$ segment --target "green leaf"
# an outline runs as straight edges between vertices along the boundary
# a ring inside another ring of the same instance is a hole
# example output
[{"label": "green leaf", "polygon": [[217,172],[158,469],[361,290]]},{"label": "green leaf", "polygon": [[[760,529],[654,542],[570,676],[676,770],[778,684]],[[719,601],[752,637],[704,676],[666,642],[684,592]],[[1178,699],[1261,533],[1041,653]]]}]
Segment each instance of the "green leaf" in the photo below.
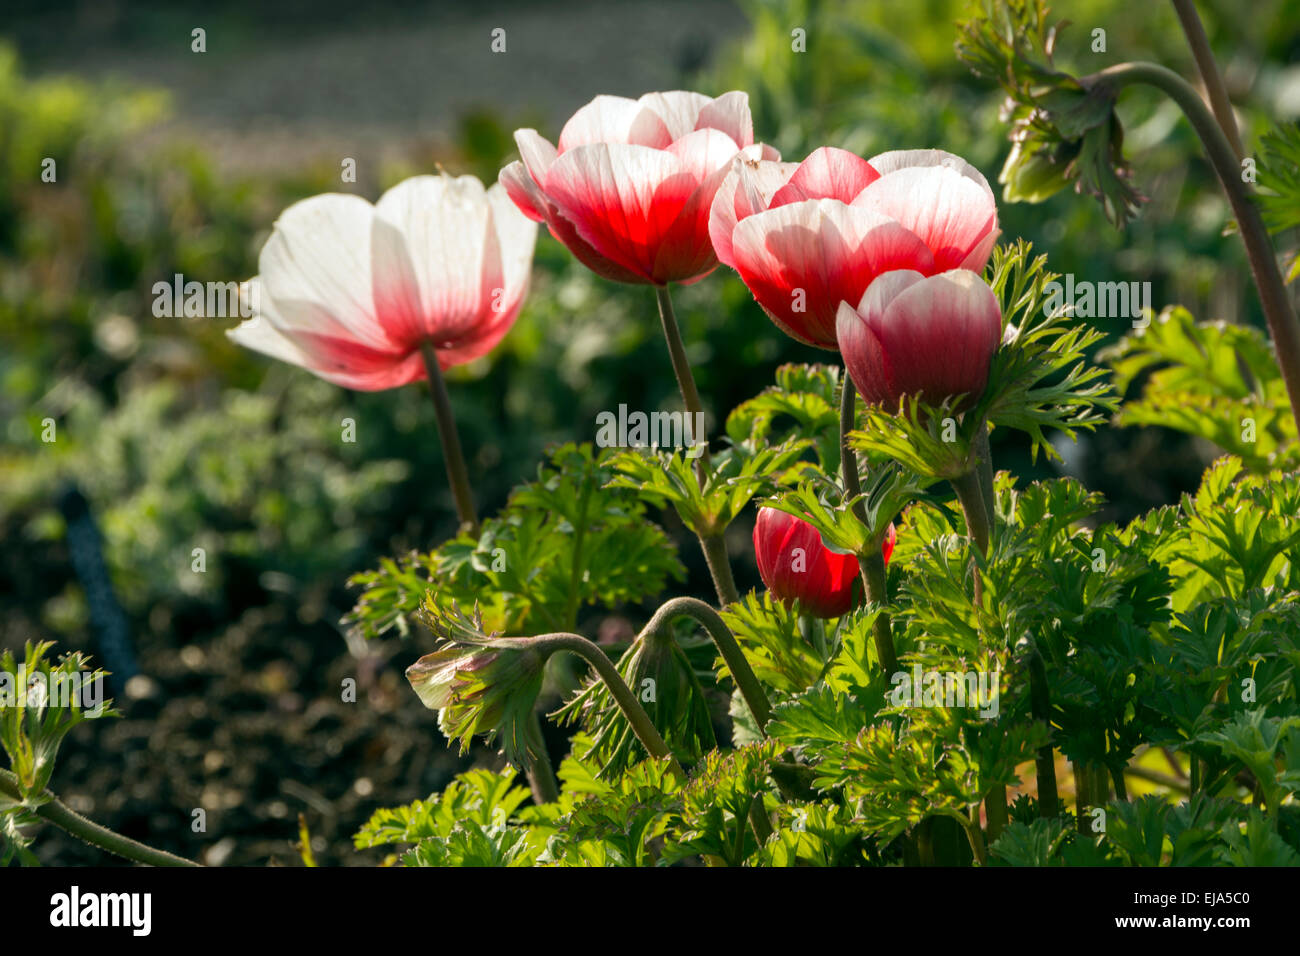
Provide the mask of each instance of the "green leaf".
[{"label": "green leaf", "polygon": [[797,460],[810,443],[802,439],[790,439],[780,445],[756,449],[746,444],[737,444],[714,455],[705,472],[702,488],[697,472],[700,460],[687,458],[684,452],[663,452],[652,449],[628,449],[616,454],[611,463],[618,473],[609,487],[634,489],[640,498],[660,508],[672,506],[686,526],[701,537],[711,537],[722,533],[756,495],[771,493],[785,480],[785,472],[801,468]]},{"label": "green leaf", "polygon": [[[781,444],[792,439],[807,441],[816,452],[822,472],[833,474],[839,472],[839,387],[842,370],[839,366],[788,364],[778,368],[775,375],[776,383],[755,397],[736,407],[727,418],[726,431],[733,443],[761,447]],[[779,435],[775,433],[778,425],[786,425]]]},{"label": "green leaf", "polygon": [[[21,806],[31,810],[49,800],[46,792],[63,738],[84,720],[120,715],[103,695],[107,673],[101,669],[89,670],[87,657],[79,652],[64,654],[55,662],[47,656],[54,643],[27,641],[23,663],[18,664],[12,651],[7,650],[0,654],[0,744],[8,757],[22,800]],[[3,815],[18,809],[10,807],[0,811]]]},{"label": "green leaf", "polygon": [[372,638],[396,627],[403,635],[409,632],[409,620],[432,590],[441,606],[477,604],[489,630],[510,634],[573,630],[581,608],[591,605],[614,607],[660,594],[669,580],[685,576],[674,545],[662,529],[645,519],[645,506],[628,490],[612,487],[614,450],[594,453],[590,445],[565,444],[553,450],[535,481],[516,488],[502,512],[485,522],[477,540],[463,533],[431,553],[384,561],[378,570],[353,576],[350,583],[365,589],[347,620],[360,634]]},{"label": "green leaf", "polygon": [[1031,258],[1032,246],[1022,238],[1014,245],[1002,245],[993,250],[990,285],[1001,301],[1004,325],[1004,343],[993,356],[988,385],[978,405],[966,415],[986,418],[996,426],[1014,427],[1032,437],[1031,455],[1035,458],[1040,449],[1051,459],[1060,457],[1044,434],[1044,429],[1054,429],[1073,439],[1078,429],[1094,430],[1119,403],[1102,369],[1088,363],[1087,351],[1104,337],[1101,332],[1071,317],[1068,308],[1051,285],[1059,276],[1046,270],[1046,255]]},{"label": "green leaf", "polygon": [[1063,866],[1064,862],[1059,853],[1061,845],[1073,837],[1065,821],[1058,819],[1038,819],[1027,825],[1018,821],[1008,824],[998,839],[989,846],[990,866],[1041,867]]},{"label": "green leaf", "polygon": [[1277,467],[1292,468],[1300,464],[1300,445],[1284,382],[1279,373],[1271,344],[1259,329],[1221,322],[1197,323],[1186,309],[1170,306],[1145,328],[1133,331],[1098,356],[1115,370],[1116,387],[1122,392],[1140,379],[1146,379],[1140,395],[1126,402],[1115,419],[1120,425],[1157,425],[1199,436],[1242,458],[1250,469],[1261,472]]},{"label": "green leaf", "polygon": [[529,798],[529,790],[513,785],[517,775],[513,769],[508,768],[500,773],[477,769],[458,775],[442,792],[404,806],[378,809],[353,838],[357,849],[394,844],[415,844],[432,837],[449,837],[459,823],[471,822],[481,827],[501,827],[511,820],[522,803]]}]

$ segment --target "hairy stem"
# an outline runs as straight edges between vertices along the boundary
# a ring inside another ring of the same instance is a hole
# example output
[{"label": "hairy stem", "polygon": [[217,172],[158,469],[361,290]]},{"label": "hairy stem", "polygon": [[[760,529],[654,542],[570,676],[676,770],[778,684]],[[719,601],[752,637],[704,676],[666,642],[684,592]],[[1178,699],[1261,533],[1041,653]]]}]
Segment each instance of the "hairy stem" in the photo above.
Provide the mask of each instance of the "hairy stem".
[{"label": "hairy stem", "polygon": [[[693,416],[702,415],[703,409],[692,371],[688,360],[668,288],[668,286],[656,286],[656,293],[661,321],[670,358],[682,398],[688,412]],[[706,445],[701,458],[701,464],[707,465],[709,453]]]},{"label": "hairy stem", "polygon": [[1115,90],[1134,84],[1149,84],[1166,93],[1179,105],[1201,141],[1231,205],[1248,258],[1294,414],[1300,407],[1300,322],[1290,300],[1267,232],[1258,209],[1241,179],[1241,169],[1232,145],[1217,121],[1196,90],[1179,75],[1157,64],[1134,62],[1110,67],[1081,80],[1085,87],[1103,86]]},{"label": "hairy stem", "polygon": [[[885,562],[881,550],[877,546],[871,553],[858,556],[861,575],[867,600],[882,608],[873,623],[873,640],[882,669],[887,677],[898,671],[898,659],[893,639],[891,619],[884,607],[887,599]],[[846,367],[841,374],[840,446],[842,483],[845,500],[858,499],[862,493],[856,453],[849,445],[848,436],[855,424],[856,389]],[[869,526],[864,502],[856,500],[852,506],[853,513],[864,528]]]},{"label": "hairy stem", "polygon": [[987,425],[985,424],[978,429],[974,441],[974,450],[978,459],[977,472],[986,513],[991,523],[996,513],[996,502],[994,484],[994,474],[991,457],[991,450]]},{"label": "hairy stem", "polygon": [[[991,528],[990,518],[985,509],[985,502],[977,470],[950,481],[955,491],[966,521],[967,529],[973,550],[977,550],[981,556],[987,556],[990,542]],[[981,574],[977,566],[973,569],[974,585],[974,602],[977,607],[982,607],[983,585]]]},{"label": "hairy stem", "polygon": [[[100,825],[74,812],[46,790],[49,801],[35,808],[34,813],[40,818],[59,827],[78,839],[118,856],[146,865],[176,867],[196,867],[200,864],[176,855],[148,846]],[[17,777],[12,772],[0,769],[0,795],[17,802],[22,800]]]},{"label": "hairy stem", "polygon": [[462,528],[477,536],[478,530],[478,520],[469,478],[450,403],[450,399],[433,344],[427,338],[420,344],[426,370],[449,482]]},{"label": "hairy stem", "polygon": [[1126,784],[1124,777],[1124,772],[1122,769],[1110,768],[1110,773],[1116,797],[1118,800],[1127,802],[1128,798]]}]

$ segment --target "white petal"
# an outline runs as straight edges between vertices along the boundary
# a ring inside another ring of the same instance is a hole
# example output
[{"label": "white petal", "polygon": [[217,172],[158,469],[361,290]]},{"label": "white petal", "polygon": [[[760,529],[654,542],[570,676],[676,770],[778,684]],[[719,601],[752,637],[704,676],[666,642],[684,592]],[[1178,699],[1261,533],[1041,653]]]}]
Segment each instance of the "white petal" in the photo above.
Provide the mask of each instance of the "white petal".
[{"label": "white petal", "polygon": [[373,241],[374,299],[382,320],[397,340],[412,346],[427,335],[437,342],[452,340],[476,323],[490,306],[491,291],[502,286],[501,253],[483,183],[473,176],[452,177],[444,175],[411,177],[386,192],[377,204]]},{"label": "white petal", "polygon": [[499,243],[504,294],[503,302],[521,300],[527,288],[530,275],[537,232],[537,223],[527,218],[513,203],[502,186],[497,184],[487,190],[487,199],[492,210],[493,226]]},{"label": "white petal", "polygon": [[715,128],[728,134],[741,147],[747,147],[753,144],[752,118],[747,94],[741,91],[731,91],[711,101],[700,110],[696,123],[696,128]]},{"label": "white petal", "polygon": [[351,339],[377,347],[387,347],[391,342],[376,318],[372,297],[370,236],[375,207],[355,195],[326,194],[300,201],[283,211],[259,257],[259,273],[263,303],[275,312],[278,326],[288,333],[294,328]]},{"label": "white petal", "polygon": [[884,152],[868,160],[869,164],[883,176],[901,169],[916,167],[941,166],[952,169],[979,184],[990,200],[994,201],[994,195],[986,179],[978,169],[961,157],[940,149],[916,149],[912,150],[896,150]]},{"label": "white petal", "polygon": [[621,143],[663,148],[670,144],[673,139],[660,116],[636,101],[621,97],[600,95],[578,110],[565,124],[558,142],[558,152],[562,154],[578,146],[597,143]]},{"label": "white petal", "polygon": [[649,92],[637,100],[641,106],[650,109],[664,122],[671,140],[675,141],[695,130],[702,110],[712,102],[710,98],[702,94],[687,91]]}]

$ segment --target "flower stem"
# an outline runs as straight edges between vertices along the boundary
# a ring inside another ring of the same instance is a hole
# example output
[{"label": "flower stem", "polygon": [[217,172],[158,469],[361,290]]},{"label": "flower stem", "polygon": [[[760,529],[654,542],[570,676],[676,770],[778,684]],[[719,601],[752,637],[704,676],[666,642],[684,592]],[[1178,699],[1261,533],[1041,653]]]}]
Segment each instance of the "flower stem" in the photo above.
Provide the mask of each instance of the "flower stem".
[{"label": "flower stem", "polygon": [[1264,314],[1268,323],[1280,369],[1294,415],[1300,408],[1300,322],[1292,305],[1279,269],[1270,240],[1259,211],[1241,179],[1241,169],[1232,145],[1217,121],[1196,90],[1176,73],[1160,65],[1142,62],[1131,62],[1109,67],[1079,81],[1086,87],[1102,86],[1116,91],[1124,86],[1142,83],[1154,86],[1169,95],[1180,107],[1198,136],[1228,198],[1249,260]]},{"label": "flower stem", "polygon": [[[77,814],[46,790],[49,800],[33,810],[37,816],[59,827],[78,839],[118,856],[146,865],[176,867],[197,867],[201,864],[133,840]],[[12,772],[0,769],[0,794],[10,800],[22,801],[16,777]]]},{"label": "flower stem", "polygon": [[[665,339],[682,398],[692,422],[703,421],[703,407],[686,353],[668,287],[656,286],[656,295]],[[737,602],[739,598],[726,549],[724,527],[711,534],[697,533],[721,607]],[[704,442],[701,454],[696,462],[695,471],[700,488],[704,489],[711,461],[706,434],[695,434],[692,425],[692,439]]]},{"label": "flower stem", "polygon": [[985,508],[984,498],[980,486],[980,481],[976,470],[958,478],[952,479],[950,483],[954,489],[966,520],[968,535],[973,545],[982,556],[987,556],[991,532],[990,520]]},{"label": "flower stem", "polygon": [[700,536],[699,540],[717,593],[720,608],[739,602],[740,599],[731,570],[724,536],[720,534]]},{"label": "flower stem", "polygon": [[[693,416],[700,416],[703,412],[703,407],[686,353],[668,287],[664,285],[655,287],[661,321],[669,354],[682,398],[688,412]],[[707,466],[709,458],[709,451],[706,444],[699,464]],[[697,439],[703,436],[692,436]]]},{"label": "flower stem", "polygon": [[[861,575],[867,600],[881,608],[873,624],[873,640],[884,674],[888,677],[898,671],[898,662],[889,614],[884,608],[887,599],[885,561],[880,548],[876,547],[871,553],[858,556]],[[842,485],[846,500],[859,499],[861,488],[856,452],[849,446],[848,436],[855,424],[856,389],[846,367],[841,375],[840,445]],[[865,506],[861,500],[856,500],[852,506],[853,514],[864,527],[869,527]]]},{"label": "flower stem", "polygon": [[[991,465],[986,429],[982,424],[976,436],[976,453],[982,459],[973,470],[950,482],[956,493],[964,514],[971,545],[985,558],[989,552],[992,516],[988,506],[992,499]],[[985,806],[990,841],[995,841],[1008,823],[1007,793],[1005,785],[999,784],[990,788],[985,798]],[[973,601],[977,609],[982,609],[983,583],[980,569],[976,565],[973,569],[974,578]],[[987,467],[987,478],[981,476]]]},{"label": "flower stem", "polygon": [[703,626],[720,652],[749,710],[761,732],[771,718],[771,707],[764,690],[747,661],[736,639],[716,610],[704,602],[692,597],[678,597],[665,602],[654,614],[643,630],[644,635],[664,633],[671,621],[682,616],[691,617]]},{"label": "flower stem", "polygon": [[449,482],[462,528],[477,536],[478,532],[478,520],[469,478],[450,403],[450,399],[433,344],[427,338],[420,343],[426,370]]},{"label": "flower stem", "polygon": [[1199,15],[1192,0],[1173,0],[1173,5],[1186,36],[1207,93],[1214,114],[1239,160],[1244,157],[1244,148],[1240,138],[1234,114],[1222,76],[1219,70]]},{"label": "flower stem", "polygon": [[544,653],[565,650],[577,654],[591,664],[627,718],[638,738],[651,756],[668,761],[670,768],[682,781],[686,780],[685,772],[661,736],[646,712],[622,678],[613,662],[597,645],[580,635],[567,633],[552,633],[527,639],[528,643],[536,646]]},{"label": "flower stem", "polygon": [[[448,477],[462,529],[474,536],[478,535],[479,525],[468,473],[450,404],[450,399],[433,344],[427,338],[421,342],[421,351],[426,370]],[[558,784],[546,750],[538,717],[535,712],[531,717],[528,732],[537,755],[528,761],[526,774],[535,802],[539,804],[556,801],[559,795]]]}]

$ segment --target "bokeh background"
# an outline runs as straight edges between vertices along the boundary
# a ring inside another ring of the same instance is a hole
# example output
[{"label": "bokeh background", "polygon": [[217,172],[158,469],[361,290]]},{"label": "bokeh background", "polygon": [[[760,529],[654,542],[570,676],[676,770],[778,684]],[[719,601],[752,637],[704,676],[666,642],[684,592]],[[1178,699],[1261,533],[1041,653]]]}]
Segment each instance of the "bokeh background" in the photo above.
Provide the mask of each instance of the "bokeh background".
[{"label": "bokeh background", "polygon": [[[362,642],[339,623],[356,596],[344,582],[383,556],[432,547],[455,529],[428,396],[417,386],[380,394],[350,393],[229,344],[230,318],[154,318],[151,286],[178,273],[201,282],[249,278],[276,215],[291,202],[324,191],[354,192],[371,200],[406,176],[442,168],[491,180],[514,155],[512,130],[531,125],[553,140],[567,116],[594,96],[679,88],[749,91],[757,135],[794,160],[827,143],[868,155],[891,148],[939,146],[964,155],[994,181],[1008,150],[996,92],[975,80],[953,54],[959,0],[656,0],[450,3],[50,2],[7,0],[0,22],[0,649],[43,638],[105,658],[107,610],[117,604],[140,675],[115,689],[124,719],[84,723],[65,744],[52,786],[72,807],[138,839],[215,864],[296,864],[297,814],[305,814],[321,864],[376,863],[351,849],[351,836],[374,808],[424,797],[488,751],[455,754],[406,684],[401,671],[429,646],[427,635]],[[490,358],[452,372],[450,387],[481,510],[495,511],[515,482],[532,476],[548,442],[592,439],[598,410],[674,408],[677,395],[649,289],[617,286],[591,276],[542,230],[531,295],[516,327]],[[1134,90],[1120,104],[1139,184],[1152,201],[1124,233],[1107,224],[1096,202],[1066,191],[1040,206],[1001,205],[1003,235],[1028,237],[1057,271],[1094,281],[1151,281],[1155,307],[1181,302],[1198,317],[1261,324],[1240,245],[1223,231],[1228,208],[1174,104]],[[779,363],[826,358],[778,333],[729,271],[677,292],[677,308],[704,399],[716,417],[761,390]],[[1270,122],[1300,118],[1300,5],[1290,0],[1198,3],[1239,111],[1248,152]],[[1108,519],[1126,519],[1194,487],[1213,450],[1172,432],[1108,428],[1067,451],[1068,468],[1110,501]],[[1083,74],[1126,59],[1153,59],[1191,76],[1191,59],[1169,5],[1118,0],[1059,0],[1053,13],[1072,22],[1057,44],[1059,63]],[[86,585],[83,546],[74,531],[79,495],[97,529],[112,597]],[[35,846],[45,863],[113,863],[50,828]],[[1028,479],[1059,473],[999,432],[993,437],[996,462]],[[699,551],[670,514],[657,516],[680,541],[691,593],[712,594]],[[758,583],[743,519],[729,539],[742,591]],[[341,702],[340,681],[358,680],[358,703]],[[620,624],[598,617],[583,622],[591,635]],[[340,182],[343,159],[356,160],[357,182]],[[191,30],[206,30],[206,53],[191,52]],[[491,30],[506,30],[506,52],[491,53]],[[207,832],[191,831],[192,809],[206,809]],[[806,30],[807,53],[792,52],[793,29]],[[356,421],[356,443],[341,441],[343,418]],[[55,159],[57,181],[41,182],[43,159]],[[1091,51],[1095,28],[1106,30],[1106,53]],[[205,549],[206,571],[193,572],[193,548]],[[55,419],[57,440],[42,442],[44,419]],[[1124,320],[1097,320],[1114,337]]]}]

